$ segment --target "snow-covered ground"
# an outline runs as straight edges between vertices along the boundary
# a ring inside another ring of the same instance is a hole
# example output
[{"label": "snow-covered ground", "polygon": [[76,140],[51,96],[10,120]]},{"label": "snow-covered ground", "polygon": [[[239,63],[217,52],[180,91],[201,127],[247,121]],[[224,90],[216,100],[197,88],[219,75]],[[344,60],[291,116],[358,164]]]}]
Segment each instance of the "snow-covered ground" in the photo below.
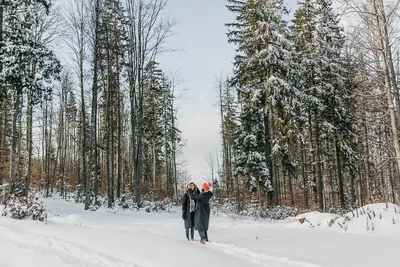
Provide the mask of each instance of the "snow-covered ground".
[{"label": "snow-covered ground", "polygon": [[277,222],[259,222],[248,220],[233,220],[226,216],[212,216],[209,237],[213,241],[202,246],[198,241],[198,233],[195,242],[187,242],[184,237],[183,221],[180,214],[161,214],[126,211],[116,212],[104,209],[93,212],[81,210],[84,206],[55,199],[46,199],[44,203],[49,212],[49,219],[47,223],[32,221],[18,221],[0,216],[0,267],[34,266],[47,267],[87,266],[100,267],[159,267],[163,266],[180,267],[228,266],[233,267],[267,266],[276,267],[322,267],[340,266],[357,267],[398,266],[400,261],[398,246],[400,242],[400,219],[396,223],[399,215],[390,205],[387,209],[384,204],[370,206],[377,210],[374,218],[371,214],[374,230],[366,230],[366,214],[360,214],[349,220],[346,233],[337,223],[344,218],[337,218],[330,228],[326,221],[335,216],[327,214],[310,213],[298,218],[307,218],[302,225],[294,219]]}]

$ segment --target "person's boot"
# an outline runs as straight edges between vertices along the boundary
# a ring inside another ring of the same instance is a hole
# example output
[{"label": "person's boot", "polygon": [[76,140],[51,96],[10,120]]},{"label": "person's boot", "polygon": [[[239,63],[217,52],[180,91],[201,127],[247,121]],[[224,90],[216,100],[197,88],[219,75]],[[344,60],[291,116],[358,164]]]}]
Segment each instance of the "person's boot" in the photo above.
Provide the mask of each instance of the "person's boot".
[{"label": "person's boot", "polygon": [[209,242],[208,238],[208,234],[206,230],[205,233],[205,241],[208,242]]},{"label": "person's boot", "polygon": [[186,236],[188,241],[190,241],[189,236],[189,229],[186,229]]},{"label": "person's boot", "polygon": [[194,228],[191,228],[191,241],[194,241]]},{"label": "person's boot", "polygon": [[200,242],[201,244],[205,244],[205,238],[204,231],[199,231],[200,238],[201,238]]}]

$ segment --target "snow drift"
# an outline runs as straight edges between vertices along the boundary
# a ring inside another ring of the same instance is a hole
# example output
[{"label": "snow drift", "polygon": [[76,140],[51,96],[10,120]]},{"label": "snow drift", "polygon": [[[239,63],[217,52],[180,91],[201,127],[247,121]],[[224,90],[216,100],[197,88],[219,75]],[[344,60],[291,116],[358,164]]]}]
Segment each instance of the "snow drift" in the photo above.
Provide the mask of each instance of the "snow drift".
[{"label": "snow drift", "polygon": [[389,203],[379,203],[377,204],[369,204],[354,210],[342,216],[334,214],[328,213],[312,212],[301,214],[295,217],[295,225],[301,228],[305,227],[318,228],[329,228],[347,231],[355,233],[372,232],[386,232],[384,233],[400,232],[400,207],[397,205]]}]

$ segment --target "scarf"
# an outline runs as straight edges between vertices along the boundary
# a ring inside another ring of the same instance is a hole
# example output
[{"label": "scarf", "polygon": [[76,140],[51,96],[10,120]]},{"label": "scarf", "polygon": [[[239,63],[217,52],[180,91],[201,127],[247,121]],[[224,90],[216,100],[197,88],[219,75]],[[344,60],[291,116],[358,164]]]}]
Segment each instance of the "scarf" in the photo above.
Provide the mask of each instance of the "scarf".
[{"label": "scarf", "polygon": [[191,198],[190,194],[188,194],[190,201],[190,212],[194,212],[195,210],[195,201]]}]

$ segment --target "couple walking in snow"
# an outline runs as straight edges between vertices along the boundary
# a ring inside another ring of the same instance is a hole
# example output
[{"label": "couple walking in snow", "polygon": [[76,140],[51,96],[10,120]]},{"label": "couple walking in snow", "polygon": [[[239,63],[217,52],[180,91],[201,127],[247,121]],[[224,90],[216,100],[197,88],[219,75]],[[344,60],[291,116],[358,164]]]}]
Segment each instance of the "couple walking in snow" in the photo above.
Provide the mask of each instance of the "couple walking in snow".
[{"label": "couple walking in snow", "polygon": [[192,182],[185,189],[185,193],[183,197],[182,206],[182,217],[184,221],[186,232],[186,237],[189,241],[189,229],[191,233],[191,240],[194,241],[194,229],[198,230],[201,240],[200,242],[203,244],[208,241],[208,234],[207,232],[209,227],[210,213],[210,207],[209,202],[213,194],[210,190],[212,186],[211,183],[203,183],[202,190],[201,194],[197,186]]}]

